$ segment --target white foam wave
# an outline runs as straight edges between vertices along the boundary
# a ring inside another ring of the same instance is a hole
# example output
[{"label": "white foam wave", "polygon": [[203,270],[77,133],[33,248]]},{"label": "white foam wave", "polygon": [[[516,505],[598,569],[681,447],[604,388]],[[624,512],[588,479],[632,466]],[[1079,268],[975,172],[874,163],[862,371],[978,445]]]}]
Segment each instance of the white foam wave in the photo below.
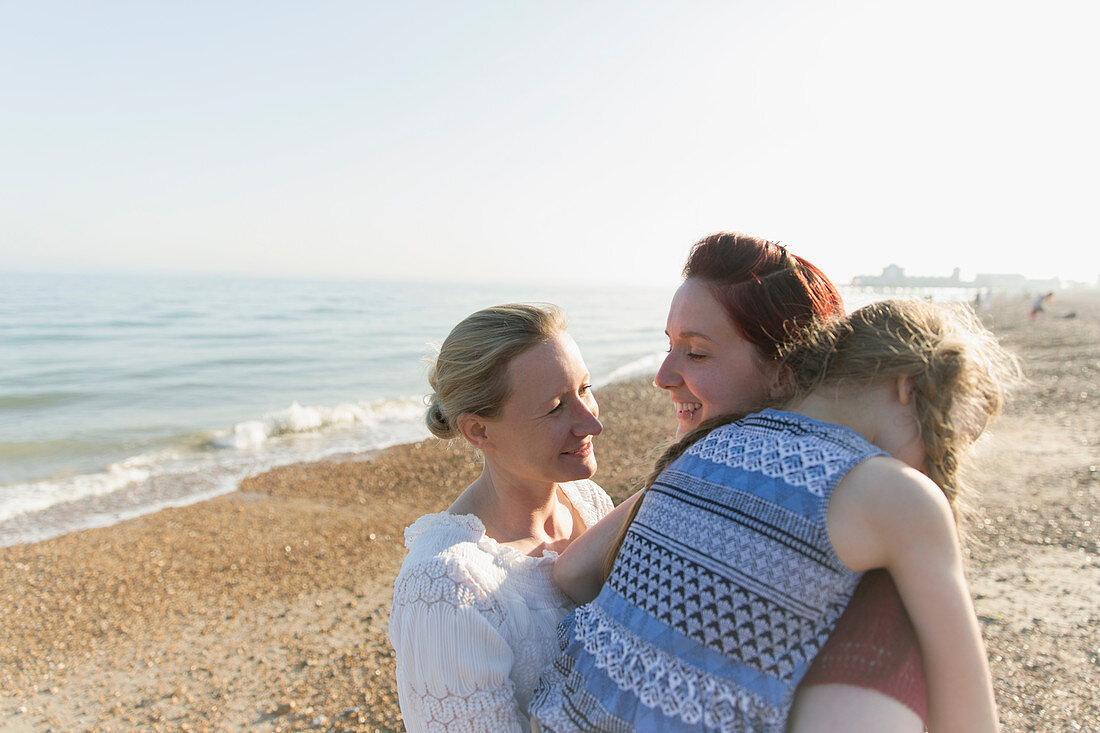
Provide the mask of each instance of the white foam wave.
[{"label": "white foam wave", "polygon": [[[115,463],[97,473],[0,486],[0,545],[32,541],[71,530],[99,526],[160,509],[198,501],[233,490],[242,478],[280,465],[315,460],[335,454],[367,452],[429,436],[422,420],[424,405],[422,397],[373,403],[343,404],[331,408],[293,403],[287,408],[218,432],[201,447],[192,444],[146,453]],[[107,500],[112,509],[106,512],[83,512],[78,520],[59,525],[38,526],[31,516],[73,513],[64,507],[78,507]]]},{"label": "white foam wave", "polygon": [[102,496],[136,484],[143,483],[155,474],[160,466],[178,456],[175,451],[163,450],[133,457],[111,465],[99,473],[78,475],[62,479],[20,483],[0,488],[0,523],[18,516],[40,511],[55,505],[88,497]]},{"label": "white foam wave", "polygon": [[361,426],[368,428],[420,419],[424,409],[423,398],[410,398],[402,400],[373,403],[344,403],[334,407],[316,406],[303,406],[297,402],[282,410],[271,413],[258,420],[251,420],[239,423],[230,431],[217,435],[212,442],[215,447],[242,450],[258,448],[271,439],[294,434],[317,433],[333,428]]},{"label": "white foam wave", "polygon": [[[295,402],[286,408],[206,435],[211,437],[200,445],[190,436],[175,447],[146,453],[112,464],[101,472],[0,486],[0,546],[43,539],[74,530],[106,525],[168,507],[201,501],[233,490],[243,478],[281,465],[322,459],[337,454],[363,453],[430,437],[423,421],[424,401],[421,396],[370,403],[345,403],[334,406],[308,406]],[[654,373],[664,356],[661,352],[633,360],[611,371],[602,384]]]}]

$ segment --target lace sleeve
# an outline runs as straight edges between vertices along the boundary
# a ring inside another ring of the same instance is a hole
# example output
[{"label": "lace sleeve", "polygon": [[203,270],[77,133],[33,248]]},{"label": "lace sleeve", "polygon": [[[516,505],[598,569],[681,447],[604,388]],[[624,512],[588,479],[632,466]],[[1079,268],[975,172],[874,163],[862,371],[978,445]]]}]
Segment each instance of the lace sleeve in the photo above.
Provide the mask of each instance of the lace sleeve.
[{"label": "lace sleeve", "polygon": [[397,675],[399,702],[406,728],[409,732],[490,733],[528,730],[526,714],[520,711],[509,674],[514,656],[511,648],[477,602],[479,592],[472,580],[453,564],[435,559],[407,572],[403,571],[397,580],[389,628],[390,638],[397,655]]},{"label": "lace sleeve", "polygon": [[614,508],[614,504],[606,492],[595,482],[589,479],[576,481],[562,486],[587,527],[593,526]]}]

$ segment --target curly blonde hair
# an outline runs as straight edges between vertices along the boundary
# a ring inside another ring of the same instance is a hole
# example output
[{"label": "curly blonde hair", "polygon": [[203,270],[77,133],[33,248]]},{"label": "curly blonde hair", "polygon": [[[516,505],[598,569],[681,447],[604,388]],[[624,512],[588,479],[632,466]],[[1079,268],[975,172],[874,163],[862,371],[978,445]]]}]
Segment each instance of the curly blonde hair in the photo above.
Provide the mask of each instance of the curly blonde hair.
[{"label": "curly blonde hair", "polygon": [[887,300],[862,307],[845,318],[816,326],[784,347],[783,356],[795,379],[795,399],[825,385],[860,385],[891,377],[907,376],[911,382],[915,409],[926,457],[925,473],[940,486],[959,518],[965,488],[960,474],[961,458],[1000,412],[1009,390],[1022,375],[1018,359],[999,344],[993,334],[984,327],[969,306],[913,300]]}]

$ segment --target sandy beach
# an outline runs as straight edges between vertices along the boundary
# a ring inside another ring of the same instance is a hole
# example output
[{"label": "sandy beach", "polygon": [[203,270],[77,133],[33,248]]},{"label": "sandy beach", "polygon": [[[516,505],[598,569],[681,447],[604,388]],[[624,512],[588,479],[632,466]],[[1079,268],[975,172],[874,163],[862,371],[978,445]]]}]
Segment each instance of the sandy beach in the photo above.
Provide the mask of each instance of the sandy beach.
[{"label": "sandy beach", "polygon": [[[0,548],[0,731],[403,730],[396,699],[393,655],[386,633],[392,583],[404,553],[402,530],[421,514],[442,510],[479,471],[479,457],[461,444],[433,441],[393,447],[377,455],[290,466],[248,479],[232,494],[183,508],[166,510],[107,528],[78,532],[40,543]],[[1000,303],[985,317],[1006,344],[1022,356],[1028,379],[991,435],[980,441],[971,479],[982,495],[972,521],[968,572],[989,653],[1004,730],[1100,731],[1100,541],[1100,295],[1059,295],[1041,320],[1031,321],[1023,298]],[[612,385],[597,392],[606,429],[597,441],[600,482],[618,502],[630,492],[674,427],[667,396],[643,379]]]}]

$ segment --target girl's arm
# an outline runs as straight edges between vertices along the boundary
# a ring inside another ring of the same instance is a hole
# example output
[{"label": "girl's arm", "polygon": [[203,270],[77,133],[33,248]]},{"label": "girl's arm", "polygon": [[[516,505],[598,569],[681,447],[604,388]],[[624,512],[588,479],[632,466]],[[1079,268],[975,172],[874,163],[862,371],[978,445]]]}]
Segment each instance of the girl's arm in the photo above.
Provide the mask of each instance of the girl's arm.
[{"label": "girl's arm", "polygon": [[597,596],[606,578],[604,572],[606,560],[630,515],[633,505],[642,498],[644,492],[639,491],[626,500],[576,539],[564,550],[555,564],[552,576],[556,585],[577,604],[587,603]]},{"label": "girl's arm", "polygon": [[938,733],[996,731],[998,726],[991,676],[980,631],[963,571],[961,553],[951,509],[941,490],[926,476],[891,458],[874,458],[855,468],[836,488],[828,510],[828,530],[839,557],[853,571],[885,566],[890,571],[919,639],[928,692],[929,729]]}]

